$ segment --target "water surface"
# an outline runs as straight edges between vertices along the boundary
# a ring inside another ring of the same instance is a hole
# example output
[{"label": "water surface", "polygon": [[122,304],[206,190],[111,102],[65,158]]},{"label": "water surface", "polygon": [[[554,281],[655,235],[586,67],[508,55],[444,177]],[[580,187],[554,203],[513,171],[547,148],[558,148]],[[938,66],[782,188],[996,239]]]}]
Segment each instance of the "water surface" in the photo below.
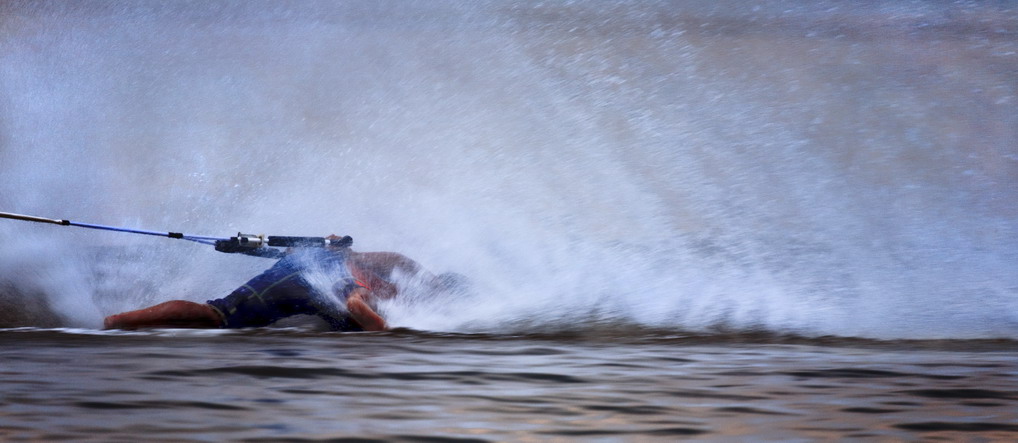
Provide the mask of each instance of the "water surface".
[{"label": "water surface", "polygon": [[361,441],[636,441],[684,439],[817,440],[1015,439],[1018,433],[1018,362],[1009,341],[877,341],[741,335],[688,335],[654,332],[523,335],[435,334],[403,330],[382,334],[320,333],[299,330],[201,331],[170,330],[138,333],[23,329],[0,331],[0,389],[0,438],[7,440],[85,441],[100,440],[310,441],[354,439]]}]

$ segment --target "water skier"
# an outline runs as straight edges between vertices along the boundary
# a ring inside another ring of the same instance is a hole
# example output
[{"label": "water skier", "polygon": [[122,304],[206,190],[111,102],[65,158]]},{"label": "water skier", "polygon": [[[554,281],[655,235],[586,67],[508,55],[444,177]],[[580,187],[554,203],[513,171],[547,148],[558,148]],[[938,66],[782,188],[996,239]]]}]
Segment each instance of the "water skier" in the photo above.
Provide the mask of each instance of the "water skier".
[{"label": "water skier", "polygon": [[[183,300],[173,300],[142,309],[108,316],[104,322],[105,329],[129,329],[171,327],[180,328],[239,328],[267,326],[280,319],[296,315],[316,315],[325,320],[334,331],[380,331],[388,329],[386,321],[377,313],[377,301],[394,298],[399,292],[392,279],[397,275],[411,276],[438,290],[448,286],[459,277],[445,274],[437,277],[425,270],[416,262],[398,253],[386,252],[357,253],[348,248],[329,247],[325,248],[295,248],[273,266],[223,298],[200,303]],[[332,294],[323,293],[330,285]]]}]

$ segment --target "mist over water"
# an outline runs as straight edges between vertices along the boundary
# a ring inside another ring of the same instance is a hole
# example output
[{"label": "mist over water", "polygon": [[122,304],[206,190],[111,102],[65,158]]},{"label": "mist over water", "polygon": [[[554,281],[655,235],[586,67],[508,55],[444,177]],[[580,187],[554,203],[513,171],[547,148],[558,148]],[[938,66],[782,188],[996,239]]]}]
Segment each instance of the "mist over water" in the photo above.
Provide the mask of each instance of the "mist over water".
[{"label": "mist over water", "polygon": [[[129,227],[223,236],[241,231],[277,235],[352,235],[358,250],[395,250],[436,272],[455,271],[472,277],[477,295],[454,304],[415,295],[384,306],[394,325],[428,330],[506,332],[628,325],[691,331],[725,329],[882,338],[1018,338],[1018,13],[1012,6],[941,2],[582,2],[228,2],[206,3],[8,2],[0,7],[0,211]],[[173,298],[201,301],[223,296],[272,262],[225,254],[183,241],[0,220],[0,295],[15,313],[6,325],[40,323],[35,306],[45,301],[64,326],[98,327],[104,315]]]}]

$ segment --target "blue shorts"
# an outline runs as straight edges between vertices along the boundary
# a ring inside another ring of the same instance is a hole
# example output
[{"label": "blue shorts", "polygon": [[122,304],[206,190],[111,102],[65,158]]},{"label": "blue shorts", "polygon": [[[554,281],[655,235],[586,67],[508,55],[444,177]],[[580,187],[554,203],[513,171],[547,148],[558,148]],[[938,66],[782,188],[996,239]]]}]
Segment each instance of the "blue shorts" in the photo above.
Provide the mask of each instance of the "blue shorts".
[{"label": "blue shorts", "polygon": [[[296,315],[318,315],[329,323],[333,330],[350,331],[363,330],[344,311],[335,306],[339,301],[329,302],[324,294],[307,280],[310,271],[318,275],[326,275],[330,283],[335,282],[337,287],[345,281],[354,282],[353,277],[346,263],[344,255],[319,248],[307,248],[286,256],[271,267],[225,297],[207,302],[223,316],[223,328],[242,328],[267,326],[280,319]],[[339,295],[345,299],[350,288],[346,289]]]}]

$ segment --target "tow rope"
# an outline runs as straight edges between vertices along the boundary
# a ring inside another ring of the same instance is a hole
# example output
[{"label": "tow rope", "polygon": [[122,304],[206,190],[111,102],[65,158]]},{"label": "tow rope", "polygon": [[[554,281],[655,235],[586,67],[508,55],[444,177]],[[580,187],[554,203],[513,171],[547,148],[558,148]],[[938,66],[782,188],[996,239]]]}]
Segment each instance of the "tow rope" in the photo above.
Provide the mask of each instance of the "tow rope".
[{"label": "tow rope", "polygon": [[25,215],[4,212],[0,212],[0,218],[87,228],[156,236],[186,240],[208,245],[213,245],[217,251],[228,253],[240,253],[248,255],[270,258],[278,258],[284,255],[282,251],[271,248],[276,247],[329,247],[344,248],[352,245],[352,238],[348,236],[337,238],[312,237],[276,236],[255,235],[239,233],[235,236],[229,237],[218,237],[194,235],[190,235],[178,232],[165,232],[126,228]]}]

